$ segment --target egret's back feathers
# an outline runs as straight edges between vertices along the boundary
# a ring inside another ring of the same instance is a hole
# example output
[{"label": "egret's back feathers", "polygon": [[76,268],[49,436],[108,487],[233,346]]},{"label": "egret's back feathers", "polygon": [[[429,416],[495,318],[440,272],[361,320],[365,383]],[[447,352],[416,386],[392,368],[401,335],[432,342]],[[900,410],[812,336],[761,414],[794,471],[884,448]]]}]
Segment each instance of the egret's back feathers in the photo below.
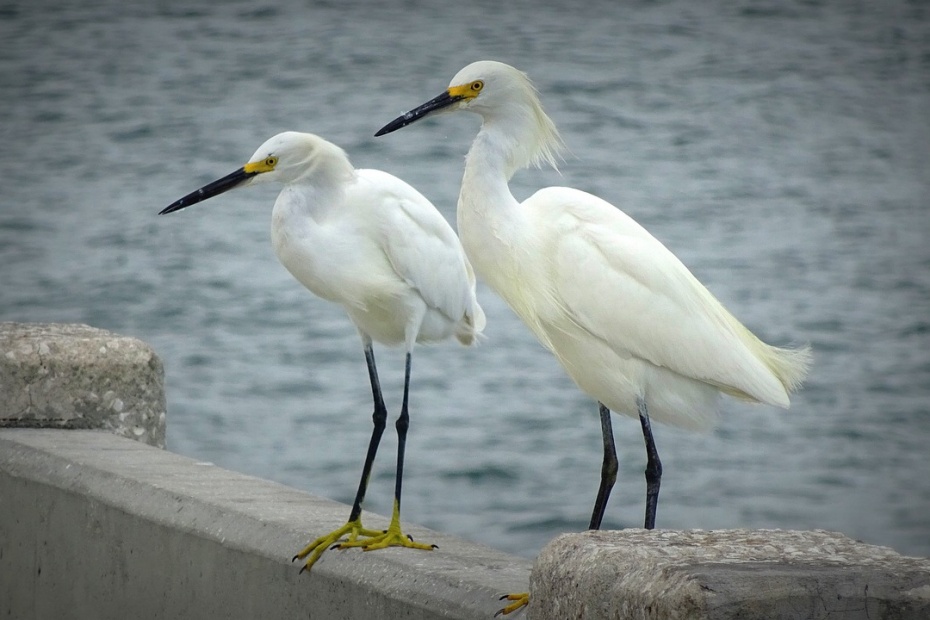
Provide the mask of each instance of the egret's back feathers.
[{"label": "egret's back feathers", "polygon": [[[419,293],[430,308],[439,311],[451,321],[466,323],[456,333],[462,344],[470,344],[476,334],[481,332],[485,325],[484,314],[476,299],[474,274],[457,237],[451,227],[426,198],[411,186],[382,171],[366,169],[359,171],[362,181],[384,195],[376,213],[370,213],[370,218],[378,224],[375,234],[389,262],[398,276]],[[401,230],[408,234],[397,234]]]},{"label": "egret's back feathers", "polygon": [[625,213],[595,196],[574,189],[558,187],[542,190],[523,203],[522,208],[535,210],[538,228],[547,232],[548,257],[553,294],[576,325],[605,342],[621,356],[631,356],[716,387],[729,394],[782,407],[789,405],[787,392],[795,388],[806,370],[804,350],[781,350],[763,343],[739,322],[668,249]]}]

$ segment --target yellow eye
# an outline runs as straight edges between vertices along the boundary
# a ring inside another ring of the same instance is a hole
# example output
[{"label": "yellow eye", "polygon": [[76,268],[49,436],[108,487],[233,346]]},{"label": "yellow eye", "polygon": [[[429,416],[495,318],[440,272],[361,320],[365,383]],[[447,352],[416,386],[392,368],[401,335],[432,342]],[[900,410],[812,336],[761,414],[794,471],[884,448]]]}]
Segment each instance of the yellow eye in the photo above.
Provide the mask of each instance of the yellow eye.
[{"label": "yellow eye", "polygon": [[484,85],[483,81],[479,80],[475,80],[470,86],[471,90],[476,93],[482,90],[482,89]]},{"label": "yellow eye", "polygon": [[264,163],[267,167],[272,168],[277,164],[278,160],[278,158],[274,156],[268,156],[264,161]]}]

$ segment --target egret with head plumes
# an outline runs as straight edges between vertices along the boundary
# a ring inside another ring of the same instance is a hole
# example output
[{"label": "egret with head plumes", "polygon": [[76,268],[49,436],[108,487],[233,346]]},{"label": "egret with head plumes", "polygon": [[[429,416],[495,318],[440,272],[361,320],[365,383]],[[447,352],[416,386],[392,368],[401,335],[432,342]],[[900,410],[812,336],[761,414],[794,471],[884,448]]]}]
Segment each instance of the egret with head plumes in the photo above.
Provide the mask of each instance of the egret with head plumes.
[{"label": "egret with head plumes", "polygon": [[720,392],[748,401],[788,408],[790,393],[800,387],[810,362],[809,347],[779,348],[765,344],[728,312],[671,251],[625,213],[594,195],[568,187],[547,187],[518,203],[507,185],[517,169],[546,162],[554,167],[562,142],[553,121],[545,114],[536,90],[525,74],[501,62],[480,61],[463,68],[440,95],[395,119],[375,134],[380,137],[440,111],[467,111],[481,116],[482,125],[467,155],[457,210],[458,234],[478,275],[500,295],[546,348],[552,352],[578,387],[598,401],[604,454],[601,477],[589,528],[599,529],[618,468],[609,410],[639,419],[647,453],[645,528],[654,528],[662,470],[650,420],[693,429],[708,429],[715,421]]},{"label": "egret with head plumes", "polygon": [[[475,296],[475,275],[452,228],[430,202],[411,186],[386,172],[369,169],[354,169],[343,150],[316,135],[286,131],[266,141],[244,166],[167,206],[161,213],[172,213],[235,188],[264,183],[284,185],[273,206],[271,235],[276,256],[289,272],[313,294],[342,306],[358,330],[363,346],[374,400],[373,429],[355,499],[346,524],[306,545],[293,559],[306,560],[301,570],[309,569],[329,547],[375,549],[396,545],[430,550],[434,546],[412,541],[400,528],[400,507],[406,436],[409,424],[408,402],[413,344],[441,341],[455,336],[464,346],[473,344],[485,326],[485,316]],[[387,531],[365,529],[361,522],[362,505],[387,416],[375,363],[372,341],[390,345],[404,345],[406,352],[403,400],[396,426],[398,442],[393,514]]]}]

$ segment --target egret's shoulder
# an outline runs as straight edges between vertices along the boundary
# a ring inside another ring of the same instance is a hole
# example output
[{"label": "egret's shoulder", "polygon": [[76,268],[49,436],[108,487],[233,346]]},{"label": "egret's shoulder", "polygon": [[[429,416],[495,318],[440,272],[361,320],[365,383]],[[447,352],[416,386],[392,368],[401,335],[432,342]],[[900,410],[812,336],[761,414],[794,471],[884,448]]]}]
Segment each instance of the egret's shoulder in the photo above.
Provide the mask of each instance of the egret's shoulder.
[{"label": "egret's shoulder", "polygon": [[375,169],[358,169],[356,172],[358,189],[372,194],[383,200],[400,202],[413,205],[412,209],[426,213],[426,217],[431,217],[432,213],[439,214],[434,205],[421,193],[411,185],[399,178],[387,172]]},{"label": "egret's shoulder", "polygon": [[399,195],[410,195],[425,199],[416,189],[401,179],[387,172],[376,169],[367,169],[363,168],[356,170],[357,177],[359,182],[373,188],[381,189],[386,192],[392,192]]},{"label": "egret's shoulder", "polygon": [[585,231],[592,236],[592,241],[609,245],[620,242],[622,237],[633,237],[650,242],[655,240],[649,232],[622,210],[603,199],[587,192],[573,188],[557,186],[541,189],[524,201],[523,205],[535,220],[562,234],[572,231],[578,232]]},{"label": "egret's shoulder", "polygon": [[386,172],[372,169],[359,169],[358,174],[357,191],[364,195],[371,196],[370,208],[370,217],[400,230],[418,229],[417,235],[425,235],[439,238],[448,245],[457,246],[458,240],[448,221],[430,201],[416,189],[404,181]]},{"label": "egret's shoulder", "polygon": [[[703,287],[695,285],[692,274],[670,250],[630,216],[610,203],[590,193],[567,187],[550,187],[539,191],[526,201],[538,214],[544,230],[538,234],[547,240],[549,256],[556,270],[563,273],[556,281],[565,279],[569,287],[579,283],[593,291],[602,287],[618,291],[623,290],[618,282],[608,283],[618,277],[631,285],[643,287],[657,295],[679,296],[685,294],[699,294]],[[578,291],[579,298],[585,297]]]}]

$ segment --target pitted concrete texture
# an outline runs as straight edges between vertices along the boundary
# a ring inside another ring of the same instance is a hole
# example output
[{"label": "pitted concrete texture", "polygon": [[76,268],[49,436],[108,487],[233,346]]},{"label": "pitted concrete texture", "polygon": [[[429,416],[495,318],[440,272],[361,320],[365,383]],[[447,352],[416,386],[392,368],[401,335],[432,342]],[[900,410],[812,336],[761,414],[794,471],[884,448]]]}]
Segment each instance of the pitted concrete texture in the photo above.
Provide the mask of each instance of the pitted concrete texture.
[{"label": "pitted concrete texture", "polygon": [[537,559],[531,578],[531,599],[527,620],[557,619],[728,619],[753,620],[790,619],[930,619],[930,559],[904,557],[888,548],[864,544],[837,533],[820,531],[748,530],[694,531],[594,531],[560,536],[545,547]]},{"label": "pitted concrete texture", "polygon": [[[434,551],[393,548],[370,552],[328,550],[310,572],[301,573],[291,557],[309,541],[344,524],[350,507],[277,484],[229,471],[101,431],[33,429],[0,429],[0,618],[46,618],[84,620],[182,619],[421,620],[435,619],[492,620],[502,593],[527,590],[530,561],[405,523],[405,531],[420,541],[439,545]],[[367,528],[386,528],[387,518],[367,512],[362,515]]]},{"label": "pitted concrete texture", "polygon": [[147,344],[137,339],[78,324],[5,323],[0,325],[0,426],[14,427],[67,428],[100,428],[159,447],[164,447],[166,406],[164,392],[164,371],[160,359]]}]

